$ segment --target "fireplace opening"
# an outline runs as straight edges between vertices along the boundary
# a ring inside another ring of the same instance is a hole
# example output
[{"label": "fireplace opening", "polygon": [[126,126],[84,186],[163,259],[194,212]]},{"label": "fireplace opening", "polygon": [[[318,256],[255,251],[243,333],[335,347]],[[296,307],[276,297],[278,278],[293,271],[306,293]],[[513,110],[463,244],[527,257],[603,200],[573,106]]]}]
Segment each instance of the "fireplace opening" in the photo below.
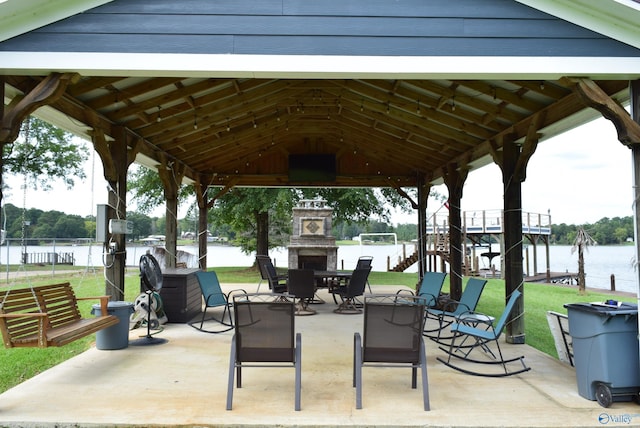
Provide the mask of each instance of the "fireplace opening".
[{"label": "fireplace opening", "polygon": [[309,269],[321,271],[327,270],[327,256],[312,256],[298,255],[298,269]]}]

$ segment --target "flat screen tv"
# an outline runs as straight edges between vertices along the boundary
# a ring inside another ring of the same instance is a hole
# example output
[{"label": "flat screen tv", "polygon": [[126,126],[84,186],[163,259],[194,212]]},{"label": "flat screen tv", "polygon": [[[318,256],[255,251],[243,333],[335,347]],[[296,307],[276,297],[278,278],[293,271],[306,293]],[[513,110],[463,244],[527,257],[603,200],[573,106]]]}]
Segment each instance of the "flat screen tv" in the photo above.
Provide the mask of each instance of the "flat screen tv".
[{"label": "flat screen tv", "polygon": [[334,182],[336,179],[336,158],[334,154],[291,154],[289,157],[289,181],[294,182]]}]

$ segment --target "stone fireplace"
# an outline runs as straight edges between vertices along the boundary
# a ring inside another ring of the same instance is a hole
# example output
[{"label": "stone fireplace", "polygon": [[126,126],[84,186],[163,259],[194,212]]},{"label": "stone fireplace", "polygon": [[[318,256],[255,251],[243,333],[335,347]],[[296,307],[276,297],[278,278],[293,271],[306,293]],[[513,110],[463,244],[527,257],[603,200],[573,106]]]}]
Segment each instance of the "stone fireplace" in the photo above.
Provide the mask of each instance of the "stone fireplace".
[{"label": "stone fireplace", "polygon": [[293,231],[288,249],[288,269],[298,269],[302,268],[318,270],[337,270],[337,247],[334,238],[331,234],[333,209],[326,206],[326,200],[301,200],[293,210]]}]

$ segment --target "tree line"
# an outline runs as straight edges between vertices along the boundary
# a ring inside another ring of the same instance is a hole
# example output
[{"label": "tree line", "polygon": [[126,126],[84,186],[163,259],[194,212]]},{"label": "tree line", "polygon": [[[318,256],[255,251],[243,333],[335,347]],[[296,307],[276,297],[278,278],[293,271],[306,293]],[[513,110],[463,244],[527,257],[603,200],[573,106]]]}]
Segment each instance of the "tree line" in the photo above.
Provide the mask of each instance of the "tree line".
[{"label": "tree line", "polygon": [[[23,237],[28,240],[51,239],[77,239],[81,238],[94,239],[96,230],[96,220],[94,215],[83,216],[68,214],[55,210],[48,211],[32,208],[24,210],[12,204],[7,204],[3,207],[2,222],[8,239],[19,239]],[[552,224],[550,243],[560,245],[573,245],[580,227],[584,228],[599,245],[612,245],[623,244],[634,237],[633,216],[624,217],[604,218],[592,224],[578,225]],[[384,221],[369,219],[358,222],[338,221],[333,224],[333,236],[339,240],[349,240],[363,233],[396,233],[398,241],[405,242],[417,239],[417,224],[400,224],[394,226]],[[127,213],[127,220],[133,221],[133,233],[126,238],[135,241],[150,235],[164,234],[166,219],[162,217],[153,217],[136,211]],[[212,235],[226,238],[230,243],[239,244],[239,234],[227,224],[216,224],[212,223],[209,230]],[[178,234],[196,232],[197,222],[192,218],[186,217],[178,221]],[[290,232],[289,228],[283,227],[281,244],[286,245]]]},{"label": "tree line", "polygon": [[[24,238],[31,244],[35,241],[53,239],[94,239],[96,232],[96,219],[94,215],[82,216],[70,214],[55,210],[46,211],[34,208],[26,209],[19,208],[9,203],[3,206],[2,215],[2,227],[6,233],[6,238],[16,240]],[[147,215],[135,212],[129,212],[126,219],[133,222],[134,228],[133,234],[129,235],[127,239],[136,240],[154,234],[164,234],[165,218],[154,218]]]},{"label": "tree line", "polygon": [[552,225],[551,230],[552,234],[550,238],[550,243],[561,245],[572,245],[575,241],[580,226],[595,240],[598,245],[614,245],[621,244],[634,239],[634,221],[632,216],[625,217],[603,218],[592,224],[576,225],[568,225],[564,223],[557,225]]}]

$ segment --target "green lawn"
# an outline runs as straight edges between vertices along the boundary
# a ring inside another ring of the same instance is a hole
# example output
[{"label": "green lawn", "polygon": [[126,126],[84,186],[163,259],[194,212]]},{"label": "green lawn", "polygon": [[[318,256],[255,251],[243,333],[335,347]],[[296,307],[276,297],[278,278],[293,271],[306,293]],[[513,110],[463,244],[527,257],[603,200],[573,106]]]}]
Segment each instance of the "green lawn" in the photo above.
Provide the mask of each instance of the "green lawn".
[{"label": "green lawn", "polygon": [[[549,330],[546,318],[546,311],[551,310],[566,313],[563,304],[575,302],[602,301],[611,298],[632,302],[636,299],[632,297],[613,296],[605,292],[599,293],[591,292],[584,296],[579,295],[576,288],[529,283],[525,285],[525,325],[526,343],[557,358],[553,340]],[[8,349],[0,348],[0,393],[5,390],[89,348],[96,337],[92,335],[60,348],[36,349]],[[99,273],[86,276],[74,275],[66,277],[31,279],[32,285],[67,281],[71,282],[78,296],[93,296],[105,293],[104,278]],[[477,309],[481,312],[498,317],[502,312],[505,303],[504,280],[489,279]],[[374,291],[376,285],[403,285],[414,288],[418,281],[418,275],[414,273],[372,272],[369,279]],[[260,279],[258,271],[250,268],[221,267],[215,269],[222,283],[258,283]],[[127,274],[125,282],[125,299],[132,302],[137,295],[139,288],[139,276],[133,271]],[[86,303],[80,308],[85,316],[92,316],[90,312],[92,303]],[[14,288],[29,286],[29,283],[3,285]],[[448,279],[442,291],[448,292]]]}]

